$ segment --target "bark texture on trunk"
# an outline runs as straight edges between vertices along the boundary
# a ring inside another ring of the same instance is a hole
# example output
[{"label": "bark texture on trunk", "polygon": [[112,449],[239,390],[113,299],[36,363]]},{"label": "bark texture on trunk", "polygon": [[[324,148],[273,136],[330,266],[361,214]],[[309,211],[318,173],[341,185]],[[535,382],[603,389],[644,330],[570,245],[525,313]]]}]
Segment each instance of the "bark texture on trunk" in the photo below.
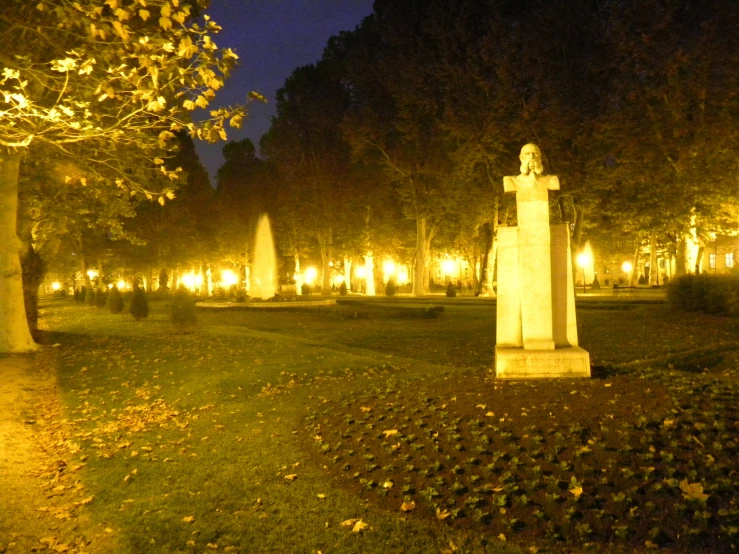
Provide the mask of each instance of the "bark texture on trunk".
[{"label": "bark texture on trunk", "polygon": [[17,235],[18,182],[21,154],[0,151],[0,353],[24,353],[33,351],[38,348],[31,335],[26,315],[20,255],[22,244]]},{"label": "bark texture on trunk", "polygon": [[424,285],[427,262],[426,235],[426,219],[419,217],[416,221],[417,232],[416,239],[416,253],[414,270],[413,291],[412,293],[414,297],[419,297],[425,295],[425,289]]},{"label": "bark texture on trunk", "polygon": [[649,285],[659,285],[659,273],[657,251],[657,241],[656,232],[652,231],[650,234],[650,266]]}]

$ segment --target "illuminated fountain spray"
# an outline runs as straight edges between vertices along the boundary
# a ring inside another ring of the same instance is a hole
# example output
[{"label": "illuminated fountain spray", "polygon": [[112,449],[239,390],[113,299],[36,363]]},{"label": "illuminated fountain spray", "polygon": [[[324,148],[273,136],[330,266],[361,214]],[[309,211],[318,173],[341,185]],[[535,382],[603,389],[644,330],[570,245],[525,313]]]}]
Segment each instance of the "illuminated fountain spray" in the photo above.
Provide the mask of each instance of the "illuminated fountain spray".
[{"label": "illuminated fountain spray", "polygon": [[254,250],[253,262],[250,274],[250,290],[252,298],[260,298],[265,300],[274,297],[277,291],[276,260],[276,254],[269,220],[267,215],[261,215],[257,228]]}]

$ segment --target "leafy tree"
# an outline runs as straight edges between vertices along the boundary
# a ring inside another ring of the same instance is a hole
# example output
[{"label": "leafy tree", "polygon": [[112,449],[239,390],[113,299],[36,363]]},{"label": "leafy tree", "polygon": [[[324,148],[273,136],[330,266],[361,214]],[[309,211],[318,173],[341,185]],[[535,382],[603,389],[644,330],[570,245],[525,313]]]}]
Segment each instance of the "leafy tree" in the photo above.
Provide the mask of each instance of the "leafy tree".
[{"label": "leafy tree", "polygon": [[277,164],[285,178],[282,184],[284,188],[283,196],[289,196],[290,202],[283,206],[282,218],[298,232],[306,233],[314,238],[321,252],[322,264],[322,295],[330,294],[330,263],[333,258],[333,244],[338,218],[341,213],[348,179],[349,149],[342,137],[341,122],[348,100],[348,93],[341,82],[341,70],[328,60],[296,69],[277,94],[277,115],[267,136],[263,139],[262,146],[267,159]]},{"label": "leafy tree", "polygon": [[124,307],[124,302],[121,294],[116,285],[114,285],[109,292],[106,306],[110,312],[110,313],[117,314],[122,312]]},{"label": "leafy tree", "polygon": [[[4,46],[0,52],[0,243],[4,252],[0,269],[0,352],[25,352],[35,348],[25,320],[16,220],[21,159],[36,142],[52,145],[71,158],[70,145],[77,144],[86,152],[85,159],[110,169],[108,154],[110,147],[131,149],[139,158],[138,166],[157,170],[170,177],[176,176],[164,164],[162,154],[180,129],[207,140],[225,138],[224,122],[239,125],[243,109],[212,109],[210,118],[195,124],[189,114],[197,107],[206,108],[237,58],[232,51],[218,49],[210,36],[220,28],[209,19],[203,27],[191,21],[192,4],[173,0],[149,0],[144,4],[88,0],[28,3],[24,0],[10,0],[4,3],[0,26]],[[149,190],[122,170],[111,185],[163,202],[170,190]],[[90,176],[69,177],[70,184],[84,187]]]}]

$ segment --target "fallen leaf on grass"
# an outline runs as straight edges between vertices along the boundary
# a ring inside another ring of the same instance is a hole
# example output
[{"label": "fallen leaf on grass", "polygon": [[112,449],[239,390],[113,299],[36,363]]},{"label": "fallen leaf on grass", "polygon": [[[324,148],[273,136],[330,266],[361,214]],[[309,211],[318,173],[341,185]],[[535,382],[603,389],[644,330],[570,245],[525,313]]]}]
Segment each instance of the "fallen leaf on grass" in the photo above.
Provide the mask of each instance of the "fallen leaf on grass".
[{"label": "fallen leaf on grass", "polygon": [[490,411],[489,411],[484,415],[487,417],[493,417],[495,416],[494,412]]},{"label": "fallen leaf on grass", "polygon": [[507,539],[505,535],[501,533],[498,537],[501,541],[506,541]]},{"label": "fallen leaf on grass", "polygon": [[296,479],[297,478],[297,474],[288,474],[290,475],[285,475],[284,478],[285,479],[289,481],[292,481]]},{"label": "fallen leaf on grass", "polygon": [[481,409],[484,410],[487,408],[487,405],[483,404],[478,404],[476,407]]},{"label": "fallen leaf on grass", "polygon": [[340,523],[341,526],[346,527],[353,527],[357,522],[361,521],[361,518],[350,518]]},{"label": "fallen leaf on grass", "polygon": [[358,533],[369,527],[369,525],[360,520],[353,526],[352,531],[354,533]]},{"label": "fallen leaf on grass", "polygon": [[447,510],[441,510],[441,509],[437,507],[436,512],[436,517],[441,521],[442,521],[449,517],[452,514]]},{"label": "fallen leaf on grass", "polygon": [[682,480],[680,483],[680,488],[683,492],[683,498],[690,500],[698,500],[704,503],[709,497],[709,495],[703,493],[703,486],[699,483],[690,483],[686,480]]},{"label": "fallen leaf on grass", "polygon": [[360,409],[363,412],[367,412],[371,411],[372,408],[371,407],[361,406]]},{"label": "fallen leaf on grass", "polygon": [[582,487],[574,487],[568,490],[574,496],[577,498],[583,493],[583,491]]},{"label": "fallen leaf on grass", "polygon": [[326,497],[326,495],[321,493],[318,493],[317,496],[319,499],[325,499]]},{"label": "fallen leaf on grass", "polygon": [[410,512],[414,510],[416,506],[415,502],[413,501],[409,501],[411,502],[403,502],[401,505],[401,511],[406,512]]},{"label": "fallen leaf on grass", "polygon": [[396,429],[392,429],[394,430],[387,430],[383,431],[385,438],[387,438],[395,435],[398,434],[399,431]]},{"label": "fallen leaf on grass", "polygon": [[382,484],[383,488],[388,489],[392,488],[394,485],[394,484],[391,480],[387,480]]},{"label": "fallen leaf on grass", "polygon": [[195,520],[194,516],[185,516],[187,517],[183,517],[182,521],[186,523],[191,523]]}]

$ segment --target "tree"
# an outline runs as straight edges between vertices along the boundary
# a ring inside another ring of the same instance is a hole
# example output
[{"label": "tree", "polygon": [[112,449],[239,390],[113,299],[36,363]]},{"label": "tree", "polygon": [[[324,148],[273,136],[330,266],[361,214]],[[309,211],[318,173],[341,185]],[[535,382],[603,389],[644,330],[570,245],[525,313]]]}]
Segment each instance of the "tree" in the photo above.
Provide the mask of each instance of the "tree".
[{"label": "tree", "polygon": [[277,115],[268,134],[261,144],[267,159],[277,164],[285,178],[283,185],[289,192],[290,201],[283,215],[294,222],[300,222],[296,227],[314,238],[320,249],[322,261],[322,295],[330,294],[330,264],[333,258],[333,246],[338,214],[342,213],[342,201],[345,197],[349,168],[349,149],[342,136],[341,127],[342,118],[348,102],[348,93],[341,81],[341,70],[329,60],[323,60],[317,64],[297,68],[277,94]]},{"label": "tree", "polygon": [[[190,20],[192,4],[173,0],[150,0],[126,5],[118,0],[88,0],[29,3],[24,0],[10,0],[3,5],[0,26],[4,46],[0,52],[0,245],[0,352],[26,352],[36,348],[28,329],[23,303],[19,240],[16,234],[19,171],[22,157],[35,142],[50,144],[71,157],[70,144],[84,148],[86,159],[108,169],[111,149],[129,148],[139,156],[138,164],[174,178],[176,174],[165,167],[162,155],[178,131],[184,130],[201,139],[214,140],[226,137],[224,123],[239,124],[245,112],[240,108],[211,110],[211,117],[196,123],[190,117],[191,110],[207,107],[237,58],[230,49],[218,50],[210,36],[220,28],[206,17],[204,27]],[[163,202],[172,190],[149,190],[123,170],[110,185]],[[69,177],[70,185],[85,186],[89,176]]]}]

